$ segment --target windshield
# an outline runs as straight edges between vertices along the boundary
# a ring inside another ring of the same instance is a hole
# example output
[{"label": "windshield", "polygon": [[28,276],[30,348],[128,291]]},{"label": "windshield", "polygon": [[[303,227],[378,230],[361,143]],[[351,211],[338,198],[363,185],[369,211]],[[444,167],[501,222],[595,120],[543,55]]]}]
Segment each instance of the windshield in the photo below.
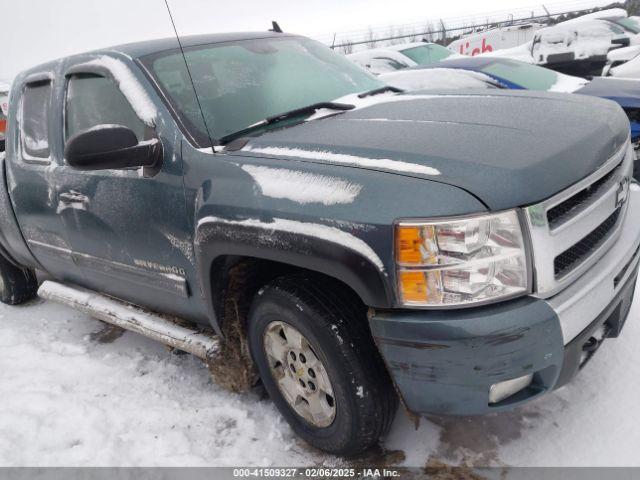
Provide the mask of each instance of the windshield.
[{"label": "windshield", "polygon": [[[186,48],[185,55],[189,71],[185,67],[185,63],[180,51],[164,52],[143,58],[143,63],[155,78],[185,126],[201,146],[209,144],[209,134],[214,141],[243,129],[271,116],[320,102],[330,101],[349,94],[364,92],[384,86],[382,82],[341,55],[315,41],[298,37],[281,37],[219,43]],[[194,97],[189,75],[192,77],[197,97]]]},{"label": "windshield", "polygon": [[401,53],[408,57],[419,65],[429,65],[442,60],[452,55],[452,52],[440,45],[434,44],[426,44],[402,50],[400,50]]},{"label": "windshield", "polygon": [[559,78],[557,73],[551,70],[541,67],[520,62],[505,60],[490,62],[479,69],[479,71],[515,85],[526,89],[544,91],[550,90],[557,83]]},{"label": "windshield", "polygon": [[624,28],[630,32],[636,34],[640,33],[640,22],[638,17],[630,17],[626,18],[616,19],[615,22],[616,23]]}]

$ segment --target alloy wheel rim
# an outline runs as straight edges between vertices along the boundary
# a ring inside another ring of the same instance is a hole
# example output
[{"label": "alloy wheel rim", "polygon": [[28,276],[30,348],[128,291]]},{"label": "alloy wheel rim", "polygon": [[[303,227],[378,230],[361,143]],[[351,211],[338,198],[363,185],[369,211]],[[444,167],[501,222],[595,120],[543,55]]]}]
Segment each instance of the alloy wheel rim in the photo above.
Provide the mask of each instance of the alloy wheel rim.
[{"label": "alloy wheel rim", "polygon": [[332,424],[336,414],[336,409],[332,386],[326,369],[305,337],[296,328],[282,321],[273,321],[266,327],[263,340],[264,347],[271,373],[282,395],[293,410],[313,426],[323,428]]}]

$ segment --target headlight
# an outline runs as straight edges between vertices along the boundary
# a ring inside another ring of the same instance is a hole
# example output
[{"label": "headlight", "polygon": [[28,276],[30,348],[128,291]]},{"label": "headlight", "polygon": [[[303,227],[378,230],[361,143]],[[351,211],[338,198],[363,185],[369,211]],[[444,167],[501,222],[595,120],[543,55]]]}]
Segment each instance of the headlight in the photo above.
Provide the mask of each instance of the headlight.
[{"label": "headlight", "polygon": [[484,215],[451,220],[433,221],[400,222],[396,227],[396,239],[395,243],[399,298],[403,304],[409,306],[454,306],[490,302],[519,295],[529,291],[529,279],[528,264],[521,227],[516,210],[496,214]]}]

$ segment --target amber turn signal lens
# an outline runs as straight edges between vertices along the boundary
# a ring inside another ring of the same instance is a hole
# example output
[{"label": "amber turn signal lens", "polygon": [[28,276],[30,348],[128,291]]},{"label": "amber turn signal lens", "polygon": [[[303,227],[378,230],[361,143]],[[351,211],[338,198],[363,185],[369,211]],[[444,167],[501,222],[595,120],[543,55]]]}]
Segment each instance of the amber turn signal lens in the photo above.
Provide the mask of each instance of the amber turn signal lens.
[{"label": "amber turn signal lens", "polygon": [[401,297],[405,303],[412,302],[425,302],[428,300],[427,283],[425,273],[420,271],[412,271],[399,271],[399,281]]},{"label": "amber turn signal lens", "polygon": [[422,255],[420,249],[422,243],[421,228],[417,227],[407,227],[401,226],[397,228],[396,247],[396,258],[399,263],[404,264],[419,264],[422,259]]}]

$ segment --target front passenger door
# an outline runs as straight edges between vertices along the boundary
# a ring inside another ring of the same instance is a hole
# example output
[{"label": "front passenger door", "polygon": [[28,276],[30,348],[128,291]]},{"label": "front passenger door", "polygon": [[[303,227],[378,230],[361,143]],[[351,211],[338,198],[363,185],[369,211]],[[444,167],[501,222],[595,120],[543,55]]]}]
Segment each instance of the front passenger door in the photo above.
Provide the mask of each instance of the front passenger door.
[{"label": "front passenger door", "polygon": [[164,132],[146,124],[140,119],[119,88],[115,79],[108,74],[74,72],[68,76],[64,104],[65,141],[82,131],[102,125],[122,125],[133,131],[139,142],[159,136],[163,144],[164,152],[160,169],[147,177],[141,168],[130,169],[85,171],[75,170],[65,162],[58,199],[58,211],[66,228],[75,261],[82,275],[78,283],[134,303],[181,316],[188,308],[193,278],[193,257],[192,230],[186,218],[181,159],[179,145],[169,131]]}]

